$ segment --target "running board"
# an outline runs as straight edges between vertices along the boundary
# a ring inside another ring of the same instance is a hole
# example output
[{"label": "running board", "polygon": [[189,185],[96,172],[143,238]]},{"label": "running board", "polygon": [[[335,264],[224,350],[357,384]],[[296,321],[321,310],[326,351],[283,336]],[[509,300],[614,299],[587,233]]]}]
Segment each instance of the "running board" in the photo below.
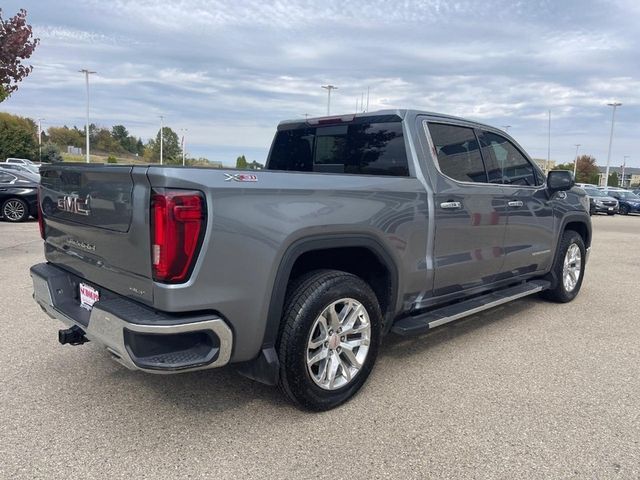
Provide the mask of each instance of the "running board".
[{"label": "running board", "polygon": [[401,319],[394,323],[392,331],[398,335],[407,336],[419,335],[439,326],[459,319],[538,292],[548,289],[550,285],[550,281],[540,280],[534,280],[476,297],[421,314]]}]

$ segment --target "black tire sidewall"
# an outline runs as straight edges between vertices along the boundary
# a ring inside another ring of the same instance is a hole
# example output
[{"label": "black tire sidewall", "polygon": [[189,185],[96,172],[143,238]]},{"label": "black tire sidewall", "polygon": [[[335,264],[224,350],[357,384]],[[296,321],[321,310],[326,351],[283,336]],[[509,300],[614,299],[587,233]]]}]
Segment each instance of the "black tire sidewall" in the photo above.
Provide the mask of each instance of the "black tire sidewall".
[{"label": "black tire sidewall", "polygon": [[[17,223],[25,221],[29,218],[29,207],[27,203],[23,200],[19,198],[15,197],[14,198],[10,198],[4,201],[2,204],[1,210],[4,220],[9,221],[7,222]],[[25,212],[24,216],[17,220],[12,219],[4,215],[4,211],[5,207],[8,203],[13,201],[17,201],[21,203],[24,207]]]},{"label": "black tire sidewall", "polygon": [[[586,248],[582,237],[576,232],[568,229],[563,235],[554,267],[554,272],[557,279],[557,284],[555,288],[549,292],[552,299],[564,303],[572,300],[579,294],[584,277],[585,268]],[[564,259],[571,244],[576,244],[580,250],[581,256],[581,266],[580,275],[577,283],[573,290],[569,292],[565,289],[563,279]]]},{"label": "black tire sidewall", "polygon": [[[343,403],[353,396],[364,384],[372,369],[376,359],[380,342],[381,318],[379,306],[375,295],[366,283],[354,275],[326,271],[310,278],[310,282],[303,283],[290,297],[283,321],[287,323],[288,335],[282,337],[279,347],[279,352],[281,367],[281,386],[291,398],[304,408],[321,411],[333,408]],[[339,389],[329,391],[321,388],[313,381],[307,368],[306,360],[308,339],[313,324],[322,311],[329,305],[340,298],[351,298],[361,303],[367,311],[371,326],[371,337],[367,357],[361,369],[349,384]],[[309,287],[316,282],[320,282],[319,288]]]}]

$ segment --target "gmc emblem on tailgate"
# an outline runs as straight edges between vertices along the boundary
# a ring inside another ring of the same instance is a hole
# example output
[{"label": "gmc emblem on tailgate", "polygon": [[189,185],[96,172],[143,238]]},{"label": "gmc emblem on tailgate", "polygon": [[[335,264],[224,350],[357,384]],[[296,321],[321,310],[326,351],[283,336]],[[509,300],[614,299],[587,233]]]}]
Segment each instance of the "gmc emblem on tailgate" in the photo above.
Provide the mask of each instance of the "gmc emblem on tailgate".
[{"label": "gmc emblem on tailgate", "polygon": [[72,194],[70,195],[65,195],[61,198],[58,199],[57,205],[60,210],[71,213],[81,215],[88,216],[90,213],[90,195],[87,195],[84,199],[79,197],[77,194]]}]

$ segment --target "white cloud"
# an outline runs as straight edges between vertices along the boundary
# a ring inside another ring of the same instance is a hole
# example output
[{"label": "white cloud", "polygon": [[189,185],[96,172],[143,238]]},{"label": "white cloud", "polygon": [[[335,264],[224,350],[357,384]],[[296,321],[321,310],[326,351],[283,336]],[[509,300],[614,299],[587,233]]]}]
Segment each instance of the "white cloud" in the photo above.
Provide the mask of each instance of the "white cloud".
[{"label": "white cloud", "polygon": [[552,109],[554,138],[551,155],[562,160],[572,155],[573,144],[582,142],[584,150],[604,158],[610,111],[605,104],[613,99],[622,101],[614,155],[634,154],[640,103],[640,65],[638,61],[640,8],[632,0],[548,1],[514,2],[503,0],[350,1],[177,0],[171,3],[148,0],[86,0],[47,2],[22,0],[42,42],[32,59],[35,69],[16,94],[2,104],[3,109],[35,117],[46,116],[49,123],[81,125],[84,117],[84,82],[77,70],[87,67],[99,72],[91,78],[92,119],[105,125],[125,123],[134,134],[147,138],[157,132],[157,115],[164,114],[170,126],[189,129],[190,143],[197,152],[215,157],[246,148],[258,155],[265,154],[278,119],[324,114],[327,94],[319,86],[328,82],[339,86],[332,99],[333,112],[352,112],[364,91],[370,86],[370,108],[412,107],[471,117],[496,125],[512,125],[510,132],[533,153],[545,150],[547,109]]}]

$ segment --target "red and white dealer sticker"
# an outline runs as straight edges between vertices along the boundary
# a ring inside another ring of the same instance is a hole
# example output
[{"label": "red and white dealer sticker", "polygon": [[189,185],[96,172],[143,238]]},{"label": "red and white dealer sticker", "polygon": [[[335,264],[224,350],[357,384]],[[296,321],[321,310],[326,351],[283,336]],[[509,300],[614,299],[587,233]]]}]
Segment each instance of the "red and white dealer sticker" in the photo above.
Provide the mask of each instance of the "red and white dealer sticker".
[{"label": "red and white dealer sticker", "polygon": [[83,283],[79,283],[80,302],[80,306],[88,310],[91,310],[95,302],[99,301],[99,292],[92,287]]}]

